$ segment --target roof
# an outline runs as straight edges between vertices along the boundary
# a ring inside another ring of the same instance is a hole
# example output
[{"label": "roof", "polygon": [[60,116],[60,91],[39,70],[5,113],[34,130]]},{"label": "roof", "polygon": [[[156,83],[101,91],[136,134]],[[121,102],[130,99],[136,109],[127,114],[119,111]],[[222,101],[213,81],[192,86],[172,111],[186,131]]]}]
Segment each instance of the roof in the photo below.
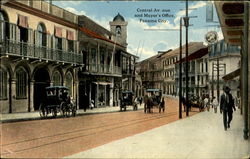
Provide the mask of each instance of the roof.
[{"label": "roof", "polygon": [[[205,48],[201,48],[189,55],[187,60],[190,61],[200,58],[206,55],[207,53],[208,55],[208,49],[206,46]],[[175,63],[179,63],[181,62],[179,61],[184,62],[186,61],[186,57],[183,58]]]},{"label": "roof", "polygon": [[234,71],[229,73],[222,77],[223,80],[227,81],[231,80],[240,75],[240,73],[241,69],[239,68]]},{"label": "roof", "polygon": [[51,89],[67,89],[68,91],[68,87],[64,86],[49,86],[51,87],[46,87],[46,90]]},{"label": "roof", "polygon": [[113,21],[125,21],[124,17],[118,13],[114,18]]},{"label": "roof", "polygon": [[105,37],[104,37],[93,31],[92,31],[85,27],[80,27],[79,29],[88,36],[94,38],[99,39],[104,41],[109,42],[113,44],[115,44],[125,48],[125,47],[117,43],[116,43],[113,41]]}]

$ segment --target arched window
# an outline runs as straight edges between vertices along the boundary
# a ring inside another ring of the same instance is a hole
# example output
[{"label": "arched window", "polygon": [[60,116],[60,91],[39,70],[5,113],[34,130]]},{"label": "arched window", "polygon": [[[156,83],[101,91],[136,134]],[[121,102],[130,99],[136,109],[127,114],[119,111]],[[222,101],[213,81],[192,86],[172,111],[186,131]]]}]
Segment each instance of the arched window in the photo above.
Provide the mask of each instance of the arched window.
[{"label": "arched window", "polygon": [[0,11],[0,39],[2,40],[8,38],[9,38],[9,30],[8,23],[8,19],[5,13],[4,15],[4,12]]},{"label": "arched window", "polygon": [[3,99],[7,99],[7,71],[5,69],[1,68],[0,69],[0,100]]},{"label": "arched window", "polygon": [[61,86],[62,85],[62,81],[60,73],[58,72],[59,71],[55,72],[53,76],[54,86]]},{"label": "arched window", "polygon": [[73,92],[73,78],[71,73],[69,71],[66,75],[66,87],[70,88],[69,89],[69,94],[72,95],[74,94],[72,94]]},{"label": "arched window", "polygon": [[116,26],[116,36],[120,36],[121,34],[121,26]]},{"label": "arched window", "polygon": [[46,46],[46,29],[44,25],[45,24],[39,23],[38,27],[37,28],[38,33],[37,37],[38,35],[37,42],[40,47],[41,46]]},{"label": "arched window", "polygon": [[25,70],[23,67],[21,67],[17,69],[16,74],[16,98],[27,98],[27,81],[28,83],[27,79],[28,80],[26,71]]}]

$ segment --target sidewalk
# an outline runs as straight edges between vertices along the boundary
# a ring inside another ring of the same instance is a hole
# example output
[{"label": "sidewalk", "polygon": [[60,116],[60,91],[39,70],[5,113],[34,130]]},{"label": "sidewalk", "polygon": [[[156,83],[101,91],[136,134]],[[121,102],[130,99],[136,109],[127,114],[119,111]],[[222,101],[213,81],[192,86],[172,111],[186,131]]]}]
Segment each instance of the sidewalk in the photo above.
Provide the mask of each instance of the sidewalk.
[{"label": "sidewalk", "polygon": [[[34,112],[30,112],[20,113],[12,113],[0,114],[0,118],[2,123],[11,122],[23,121],[32,120],[41,120],[44,118],[41,118],[38,111]],[[87,109],[85,113],[84,110],[80,109],[81,110],[77,110],[77,116],[82,115],[86,115],[102,113],[107,113],[116,112],[120,111],[120,107],[118,106],[114,107],[107,107],[95,108],[91,110],[92,109]],[[128,106],[127,109],[127,111],[133,111],[133,107],[132,106]],[[140,105],[142,106],[138,105],[138,110],[140,109],[144,109],[144,104]],[[61,117],[60,112],[57,117],[58,118],[60,118]],[[53,117],[51,116],[53,115],[49,114],[48,118]]]},{"label": "sidewalk", "polygon": [[222,121],[222,115],[218,113],[216,115],[213,111],[207,112],[207,111],[199,113],[191,117],[183,119],[149,131],[129,137],[116,141],[76,154],[66,157],[69,158],[187,158],[194,159],[198,158],[215,159],[219,158],[228,159],[236,159],[247,158],[250,154],[250,140],[243,140],[243,120],[238,109],[234,113],[234,117],[229,130],[224,132]]}]

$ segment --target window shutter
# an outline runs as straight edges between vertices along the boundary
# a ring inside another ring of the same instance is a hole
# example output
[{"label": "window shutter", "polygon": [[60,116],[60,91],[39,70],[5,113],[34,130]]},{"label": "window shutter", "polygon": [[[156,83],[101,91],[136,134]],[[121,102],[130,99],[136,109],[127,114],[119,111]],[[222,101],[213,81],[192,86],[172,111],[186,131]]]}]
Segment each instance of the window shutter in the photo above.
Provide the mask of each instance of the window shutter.
[{"label": "window shutter", "polygon": [[28,43],[32,44],[33,42],[33,33],[32,29],[29,29],[28,32]]},{"label": "window shutter", "polygon": [[64,38],[62,38],[62,50],[67,52],[67,40]]},{"label": "window shutter", "polygon": [[52,38],[50,34],[46,34],[46,38],[47,44],[46,43],[47,48],[51,48],[51,38]]},{"label": "window shutter", "polygon": [[20,42],[20,29],[18,27],[14,28],[16,29],[16,39],[14,39],[18,42]]}]

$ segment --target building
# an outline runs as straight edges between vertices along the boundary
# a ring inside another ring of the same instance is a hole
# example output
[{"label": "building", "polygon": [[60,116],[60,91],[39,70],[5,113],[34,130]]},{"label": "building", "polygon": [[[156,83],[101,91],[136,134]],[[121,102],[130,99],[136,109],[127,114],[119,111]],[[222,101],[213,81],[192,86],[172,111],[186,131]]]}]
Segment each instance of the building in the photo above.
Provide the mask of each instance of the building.
[{"label": "building", "polygon": [[[249,29],[249,2],[243,1],[217,1],[214,3],[216,8],[219,19],[223,34],[226,43],[233,45],[240,46],[241,48],[241,57],[240,70],[235,72],[235,74],[231,76],[232,78],[238,75],[240,80],[240,87],[241,93],[240,91],[241,107],[242,109],[244,126],[243,131],[243,137],[247,140],[249,136],[250,120],[250,106],[249,101],[250,90],[248,84],[250,82],[249,73],[249,64],[250,58],[249,54],[250,50]],[[227,79],[230,80],[230,78]]]},{"label": "building", "polygon": [[218,100],[220,98],[216,95],[220,95],[223,91],[223,85],[226,85],[230,87],[233,97],[235,97],[240,94],[239,93],[240,84],[239,77],[229,80],[223,79],[223,77],[232,72],[240,68],[240,57],[241,59],[240,52],[241,48],[239,46],[231,45],[225,42],[225,40],[221,40],[216,43],[211,45],[209,50],[209,75],[210,87],[211,93],[210,91],[211,96],[216,96]]},{"label": "building", "polygon": [[39,109],[40,104],[45,102],[46,98],[45,87],[50,86],[62,85],[68,87],[71,95],[75,101],[78,109],[89,106],[92,99],[95,103],[95,107],[104,106],[111,106],[119,104],[120,94],[122,90],[130,90],[135,91],[135,64],[137,57],[132,54],[127,52],[127,23],[124,18],[119,13],[110,23],[111,31],[104,28],[85,16],[79,16],[42,0],[36,1],[9,1],[1,2],[0,26],[0,50],[1,56],[0,77],[0,98],[1,112],[5,113],[35,111]]},{"label": "building", "polygon": [[145,94],[146,90],[146,89],[150,89],[154,88],[155,89],[159,89],[163,90],[163,81],[162,72],[163,68],[161,60],[161,58],[163,54],[164,53],[160,52],[158,54],[142,61],[138,63],[138,67],[140,68],[139,75],[141,76],[142,84],[143,95]]},{"label": "building", "polygon": [[0,77],[0,97],[1,113],[24,112],[39,110],[39,105],[45,101],[45,86],[62,85],[69,87],[71,96],[76,100],[77,96],[78,84],[77,69],[83,66],[82,61],[82,55],[79,51],[79,45],[77,33],[78,27],[78,19],[76,15],[44,1],[9,1],[1,4],[0,19],[0,41],[1,45],[0,50],[1,56]]},{"label": "building", "polygon": [[[209,89],[208,68],[208,57],[206,56],[208,53],[208,48],[201,42],[190,42],[188,45],[189,54],[187,58],[189,63],[188,64],[188,82],[189,80],[188,87],[188,93],[191,97],[194,96],[198,96],[200,97],[209,93],[208,87]],[[186,59],[185,54],[185,46],[182,46],[182,53],[184,53],[181,60],[178,60],[175,64],[175,80],[177,88],[176,93],[177,91],[177,96],[179,93],[179,63],[182,62],[182,95],[185,96],[186,94],[186,67],[185,63]]]},{"label": "building", "polygon": [[[79,108],[81,109],[89,106],[91,100],[93,100],[95,104],[95,107],[110,106],[115,106],[119,105],[120,94],[122,90],[130,90],[135,91],[135,64],[136,56],[133,55],[127,52],[127,23],[124,18],[118,13],[110,23],[111,32],[108,30],[97,24],[86,16],[79,16],[80,32],[79,30],[80,49],[83,55],[83,61],[84,65],[83,69],[79,73]],[[83,96],[87,96],[85,99]],[[87,101],[83,100],[87,99]]]}]

